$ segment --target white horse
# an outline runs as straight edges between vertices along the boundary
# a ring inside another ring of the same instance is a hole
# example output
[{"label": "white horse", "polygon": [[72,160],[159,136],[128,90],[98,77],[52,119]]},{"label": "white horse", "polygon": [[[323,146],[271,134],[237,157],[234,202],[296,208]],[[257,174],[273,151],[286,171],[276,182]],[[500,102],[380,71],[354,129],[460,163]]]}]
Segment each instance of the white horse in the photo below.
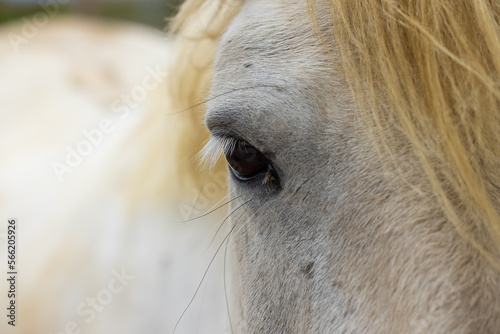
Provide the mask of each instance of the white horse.
[{"label": "white horse", "polygon": [[[1,229],[1,258],[6,259],[8,218],[18,218],[16,328],[1,322],[1,333],[157,333],[170,331],[179,320],[176,333],[221,333],[224,328],[224,247],[229,241],[233,267],[228,326],[234,333],[497,333],[500,327],[499,222],[500,177],[499,6],[486,0],[470,2],[437,0],[414,2],[387,0],[348,1],[192,0],[186,2],[174,24],[174,45],[167,45],[160,33],[139,27],[77,19],[51,19],[47,25],[36,19],[2,27],[0,46],[2,126]],[[192,158],[210,137],[199,120],[206,104],[206,123],[212,133],[205,152],[208,160],[224,150],[228,166],[219,163],[213,177],[198,169]],[[182,225],[171,223],[198,217],[220,199],[229,202],[230,225],[212,212],[206,224]],[[216,279],[197,290],[213,253],[202,264],[197,260],[220,225],[213,249],[222,261],[206,275]],[[10,305],[9,286],[3,279],[1,305]],[[189,302],[195,290],[200,304]],[[224,176],[229,169],[229,193]]]},{"label": "white horse", "polygon": [[222,150],[229,166],[231,201],[231,231],[227,234],[235,268],[230,316],[234,333],[500,333],[499,213],[500,187],[500,6],[492,1],[418,1],[370,0],[357,2],[345,0],[319,1],[291,0],[191,1],[185,3],[175,24],[178,52],[171,90],[179,110],[204,101],[197,92],[205,90],[211,77],[211,95],[207,103],[206,124],[212,134],[205,153],[210,158]]}]

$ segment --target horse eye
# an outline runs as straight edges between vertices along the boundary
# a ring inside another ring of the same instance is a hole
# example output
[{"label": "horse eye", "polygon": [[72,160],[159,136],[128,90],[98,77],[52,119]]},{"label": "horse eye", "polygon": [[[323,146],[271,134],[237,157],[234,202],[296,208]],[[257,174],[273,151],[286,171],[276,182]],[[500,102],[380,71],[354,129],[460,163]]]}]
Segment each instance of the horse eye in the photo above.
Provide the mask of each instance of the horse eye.
[{"label": "horse eye", "polygon": [[243,140],[237,140],[235,144],[234,149],[226,153],[226,159],[235,177],[242,181],[247,181],[261,175],[263,176],[263,183],[270,183],[276,180],[273,169],[268,159],[258,150]]}]

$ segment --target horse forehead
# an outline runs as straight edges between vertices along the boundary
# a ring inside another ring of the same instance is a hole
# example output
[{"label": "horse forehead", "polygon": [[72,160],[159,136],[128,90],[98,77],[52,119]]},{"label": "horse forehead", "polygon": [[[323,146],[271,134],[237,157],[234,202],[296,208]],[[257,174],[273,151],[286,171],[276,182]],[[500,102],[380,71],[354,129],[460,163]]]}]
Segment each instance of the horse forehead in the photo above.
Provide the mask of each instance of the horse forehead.
[{"label": "horse forehead", "polygon": [[291,1],[286,4],[282,1],[256,0],[246,1],[240,12],[232,21],[227,30],[223,35],[219,48],[219,54],[217,65],[221,68],[238,66],[243,63],[248,66],[253,60],[263,65],[271,64],[275,66],[281,65],[285,68],[290,68],[291,63],[303,63],[311,57],[317,56],[318,51],[315,44],[315,38],[311,24],[307,14],[308,10],[306,1]]},{"label": "horse forehead", "polygon": [[[280,127],[284,131],[292,125],[295,129],[299,125],[305,130],[317,125],[323,116],[317,114],[326,109],[318,105],[330,89],[321,82],[329,81],[331,77],[326,70],[331,66],[318,43],[307,14],[307,3],[303,1],[272,1],[252,0],[246,2],[239,14],[235,17],[221,39],[215,63],[215,69],[213,77],[212,96],[216,97],[209,105],[207,116],[207,123],[217,123],[219,119],[224,118],[243,123],[258,122],[261,128],[272,124],[272,132],[280,132]],[[235,109],[234,104],[246,107]],[[245,109],[251,112],[245,113]]]}]

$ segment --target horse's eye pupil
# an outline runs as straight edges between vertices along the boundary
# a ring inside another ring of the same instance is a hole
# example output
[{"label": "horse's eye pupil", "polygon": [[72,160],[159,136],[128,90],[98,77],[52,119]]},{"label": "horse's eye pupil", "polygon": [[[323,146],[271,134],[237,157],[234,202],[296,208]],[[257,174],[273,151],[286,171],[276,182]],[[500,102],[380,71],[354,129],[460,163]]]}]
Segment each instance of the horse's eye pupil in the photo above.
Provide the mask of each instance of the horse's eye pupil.
[{"label": "horse's eye pupil", "polygon": [[226,159],[230,167],[233,171],[236,177],[237,177],[241,180],[248,180],[262,173],[266,173],[270,167],[269,160],[258,150],[246,142],[241,140],[238,140],[235,145],[234,149],[226,154]]}]

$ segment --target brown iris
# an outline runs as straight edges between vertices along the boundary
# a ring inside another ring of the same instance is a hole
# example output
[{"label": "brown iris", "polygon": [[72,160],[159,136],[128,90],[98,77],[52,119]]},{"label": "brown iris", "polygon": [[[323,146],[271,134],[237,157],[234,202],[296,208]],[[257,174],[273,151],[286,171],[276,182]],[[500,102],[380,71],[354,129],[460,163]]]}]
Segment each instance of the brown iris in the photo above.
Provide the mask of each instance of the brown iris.
[{"label": "brown iris", "polygon": [[235,144],[234,149],[227,153],[226,154],[226,159],[235,176],[241,180],[249,180],[258,175],[267,173],[271,168],[269,160],[258,150],[243,140],[237,140]]}]

